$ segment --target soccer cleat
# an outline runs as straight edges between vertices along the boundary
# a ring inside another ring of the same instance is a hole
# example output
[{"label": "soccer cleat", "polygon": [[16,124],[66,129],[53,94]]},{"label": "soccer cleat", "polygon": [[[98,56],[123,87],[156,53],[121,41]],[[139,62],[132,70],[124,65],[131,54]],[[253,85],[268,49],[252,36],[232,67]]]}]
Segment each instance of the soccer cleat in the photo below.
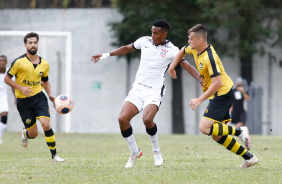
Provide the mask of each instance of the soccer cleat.
[{"label": "soccer cleat", "polygon": [[241,168],[248,168],[258,163],[258,159],[254,154],[252,158],[248,160],[244,160],[240,167]]},{"label": "soccer cleat", "polygon": [[242,132],[238,137],[245,145],[245,148],[248,150],[250,150],[251,146],[251,141],[248,128],[245,126],[239,128],[243,131]]},{"label": "soccer cleat", "polygon": [[23,129],[22,132],[21,142],[22,146],[26,148],[28,145],[28,139],[24,134],[25,129]]},{"label": "soccer cleat", "polygon": [[134,166],[136,159],[141,157],[142,156],[142,152],[139,148],[138,150],[139,152],[135,155],[130,155],[128,162],[126,163],[125,168],[132,168]]},{"label": "soccer cleat", "polygon": [[53,158],[52,160],[55,162],[64,162],[64,159],[61,158],[56,154]]},{"label": "soccer cleat", "polygon": [[163,163],[163,159],[161,154],[160,151],[154,151],[153,153],[154,157],[154,161],[156,166],[161,166]]}]

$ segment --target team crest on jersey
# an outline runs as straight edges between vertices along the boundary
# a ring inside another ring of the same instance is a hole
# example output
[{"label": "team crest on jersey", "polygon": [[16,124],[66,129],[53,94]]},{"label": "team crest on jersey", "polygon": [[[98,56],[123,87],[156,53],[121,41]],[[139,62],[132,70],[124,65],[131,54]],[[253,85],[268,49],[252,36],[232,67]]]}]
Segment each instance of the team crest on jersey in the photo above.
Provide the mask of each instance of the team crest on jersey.
[{"label": "team crest on jersey", "polygon": [[31,119],[26,119],[26,124],[30,124],[31,123]]},{"label": "team crest on jersey", "polygon": [[39,76],[41,77],[43,73],[44,72],[40,72]]},{"label": "team crest on jersey", "polygon": [[206,113],[208,113],[208,107],[205,112]]},{"label": "team crest on jersey", "polygon": [[200,63],[199,66],[200,70],[204,69],[203,68],[203,63]]},{"label": "team crest on jersey", "polygon": [[160,54],[162,57],[166,57],[166,55],[168,51],[165,49],[160,49],[162,50]]}]

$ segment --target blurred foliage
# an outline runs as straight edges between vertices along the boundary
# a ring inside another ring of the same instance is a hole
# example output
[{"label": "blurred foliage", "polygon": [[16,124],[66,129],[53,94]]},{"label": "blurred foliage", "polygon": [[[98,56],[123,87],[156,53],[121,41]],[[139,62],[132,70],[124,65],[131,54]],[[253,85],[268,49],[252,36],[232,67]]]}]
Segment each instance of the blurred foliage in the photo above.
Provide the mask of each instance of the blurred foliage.
[{"label": "blurred foliage", "polygon": [[[124,17],[122,21],[112,24],[114,32],[114,37],[118,40],[112,44],[118,46],[126,45],[132,43],[137,39],[142,36],[151,35],[151,31],[152,25],[154,21],[160,19],[164,19],[168,21],[170,25],[170,30],[168,36],[171,40],[176,46],[181,47],[187,44],[187,32],[189,28],[197,23],[202,21],[200,16],[196,16],[200,10],[199,6],[198,6],[194,0],[178,0],[177,2],[173,0],[158,0],[154,1],[148,0],[133,0],[129,1],[125,0],[117,0],[117,6],[118,10]],[[134,57],[139,56],[138,52],[131,53]]]},{"label": "blurred foliage", "polygon": [[0,0],[0,8],[4,9],[5,8],[11,8],[9,9],[17,8],[22,9],[33,8],[31,9],[38,8],[98,8],[102,7],[115,8],[116,2],[118,0]]}]

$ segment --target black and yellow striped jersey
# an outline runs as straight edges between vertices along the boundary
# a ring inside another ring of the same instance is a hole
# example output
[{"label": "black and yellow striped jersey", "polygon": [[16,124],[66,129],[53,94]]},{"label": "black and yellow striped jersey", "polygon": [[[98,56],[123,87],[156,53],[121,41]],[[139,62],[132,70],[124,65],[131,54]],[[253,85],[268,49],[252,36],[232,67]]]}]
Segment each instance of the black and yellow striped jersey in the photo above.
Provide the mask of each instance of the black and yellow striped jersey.
[{"label": "black and yellow striped jersey", "polygon": [[[32,87],[31,90],[32,91],[31,96],[33,96],[37,94],[43,90],[43,86],[41,83],[42,80],[46,81],[47,80],[48,80],[49,67],[49,63],[47,61],[40,57],[40,62],[35,68],[33,64],[26,55],[27,54],[24,54],[12,62],[10,67],[7,73],[10,77],[17,76],[15,81],[18,85]],[[16,98],[26,98],[26,96],[16,89],[15,94]]]},{"label": "black and yellow striped jersey", "polygon": [[[212,45],[210,45],[200,54],[198,54],[196,50],[192,49],[191,48],[191,47],[187,45],[184,50],[186,54],[193,54],[193,55],[197,69],[199,72],[201,76],[204,81],[204,84],[202,88],[204,92],[208,89],[212,82],[211,78],[220,75],[221,77],[222,82],[222,86],[220,87],[216,93],[216,95],[220,96],[228,93],[231,89],[233,85],[233,81],[231,79],[227,74],[225,71],[221,61],[217,54]],[[213,96],[209,97],[209,99],[210,99],[214,98],[214,94]]]}]

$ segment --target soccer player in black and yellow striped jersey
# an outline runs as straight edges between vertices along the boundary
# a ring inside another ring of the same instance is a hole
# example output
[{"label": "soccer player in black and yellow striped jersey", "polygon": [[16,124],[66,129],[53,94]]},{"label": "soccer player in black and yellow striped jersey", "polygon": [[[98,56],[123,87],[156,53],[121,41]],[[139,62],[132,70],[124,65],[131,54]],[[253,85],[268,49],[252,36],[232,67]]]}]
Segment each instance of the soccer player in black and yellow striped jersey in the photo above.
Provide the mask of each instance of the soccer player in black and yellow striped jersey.
[{"label": "soccer player in black and yellow striped jersey", "polygon": [[[18,58],[12,62],[11,66],[7,72],[4,81],[9,85],[15,89],[15,95],[17,99],[17,108],[25,127],[22,132],[22,137],[21,142],[24,147],[27,147],[28,143],[28,139],[32,139],[36,138],[38,134],[38,130],[36,122],[36,118],[40,122],[45,133],[46,142],[50,150],[53,161],[61,162],[65,160],[57,156],[56,149],[55,136],[53,131],[50,125],[50,115],[48,103],[47,99],[45,95],[42,90],[44,89],[48,95],[50,100],[54,103],[55,97],[52,95],[50,82],[48,80],[49,69],[49,65],[47,61],[37,55],[39,36],[37,33],[32,32],[27,34],[24,38],[24,45],[26,48],[26,53]],[[16,79],[14,82],[11,78],[16,75]]]},{"label": "soccer player in black and yellow striped jersey", "polygon": [[[225,71],[220,59],[213,47],[213,46],[207,43],[207,32],[204,26],[199,24],[188,30],[188,45],[183,47],[179,52],[170,66],[168,71],[172,78],[177,78],[175,68],[186,54],[192,54],[194,58],[196,66],[204,82],[202,88],[204,93],[200,97],[190,100],[190,105],[193,111],[205,100],[210,99],[209,103],[201,120],[199,126],[201,132],[206,135],[211,135],[214,140],[232,152],[243,157],[244,161],[240,167],[245,168],[251,167],[259,161],[256,156],[248,151],[251,146],[251,141],[247,127],[236,128],[231,126],[226,125],[230,120],[229,110],[233,103],[234,95],[232,89],[233,83],[232,81]],[[237,136],[245,143],[245,148],[238,143],[231,135]]]}]

